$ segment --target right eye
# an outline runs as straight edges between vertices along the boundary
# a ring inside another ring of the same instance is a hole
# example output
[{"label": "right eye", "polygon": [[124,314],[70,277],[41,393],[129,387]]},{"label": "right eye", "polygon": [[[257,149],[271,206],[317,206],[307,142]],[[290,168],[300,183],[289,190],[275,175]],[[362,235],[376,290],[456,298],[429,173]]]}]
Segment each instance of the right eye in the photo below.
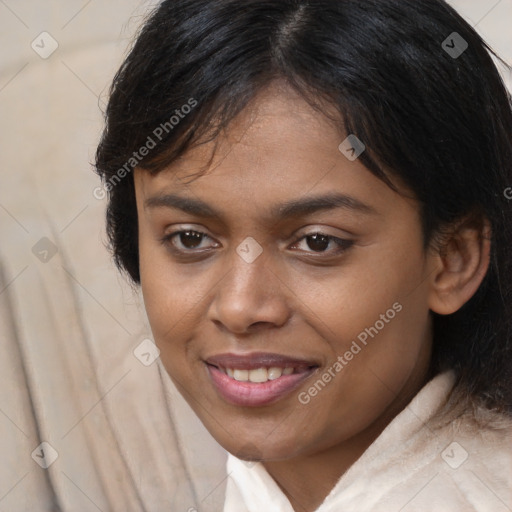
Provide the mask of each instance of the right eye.
[{"label": "right eye", "polygon": [[198,247],[205,238],[210,238],[206,233],[193,230],[178,230],[166,235],[161,241],[173,251],[184,254],[188,253],[192,253],[196,250],[204,251],[205,247]]}]

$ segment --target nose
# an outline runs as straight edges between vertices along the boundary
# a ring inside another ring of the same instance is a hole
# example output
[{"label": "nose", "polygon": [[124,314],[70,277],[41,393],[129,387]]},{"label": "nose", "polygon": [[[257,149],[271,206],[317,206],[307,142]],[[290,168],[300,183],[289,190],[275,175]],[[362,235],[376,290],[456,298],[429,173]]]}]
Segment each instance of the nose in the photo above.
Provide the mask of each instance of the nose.
[{"label": "nose", "polygon": [[219,327],[237,335],[251,333],[264,329],[283,326],[290,317],[290,308],[287,293],[288,288],[280,277],[278,269],[272,265],[271,258],[262,254],[250,263],[241,257],[237,252],[233,251],[229,258],[227,256],[223,272],[224,276],[218,284],[208,311],[208,319],[213,322]]}]

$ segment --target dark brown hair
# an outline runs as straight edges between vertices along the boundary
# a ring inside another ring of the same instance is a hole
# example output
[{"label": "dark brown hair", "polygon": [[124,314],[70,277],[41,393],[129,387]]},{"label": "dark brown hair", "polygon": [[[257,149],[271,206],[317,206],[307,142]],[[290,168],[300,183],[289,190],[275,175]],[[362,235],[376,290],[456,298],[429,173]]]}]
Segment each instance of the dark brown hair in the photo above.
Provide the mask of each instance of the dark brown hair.
[{"label": "dark brown hair", "polygon": [[157,174],[214,127],[225,128],[258,92],[276,78],[284,79],[311,103],[318,106],[321,100],[336,108],[340,130],[358,135],[368,149],[360,158],[372,173],[389,183],[388,176],[396,176],[412,190],[422,207],[423,232],[426,244],[446,226],[474,211],[488,219],[492,227],[492,252],[489,270],[477,293],[456,313],[445,316],[433,314],[434,336],[433,369],[437,372],[450,368],[456,370],[458,391],[501,411],[512,412],[512,341],[511,330],[512,308],[512,202],[505,193],[512,185],[512,116],[510,96],[491,57],[492,51],[470,25],[442,0],[164,0],[148,18],[114,79],[105,116],[106,124],[94,163],[109,193],[107,230],[115,262],[139,284],[137,217],[132,170],[137,165]]}]

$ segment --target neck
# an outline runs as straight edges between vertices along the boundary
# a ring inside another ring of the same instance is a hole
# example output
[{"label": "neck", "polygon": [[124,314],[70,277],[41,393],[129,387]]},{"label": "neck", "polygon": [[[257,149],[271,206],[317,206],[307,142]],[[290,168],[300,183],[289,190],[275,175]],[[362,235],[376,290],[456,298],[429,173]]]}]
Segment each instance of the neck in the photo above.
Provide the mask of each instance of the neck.
[{"label": "neck", "polygon": [[360,457],[386,427],[403,409],[432,376],[428,370],[405,385],[401,392],[381,416],[377,420],[364,430],[336,445],[322,451],[313,454],[285,460],[265,461],[264,466],[289,500],[295,512],[315,512],[343,475]]}]

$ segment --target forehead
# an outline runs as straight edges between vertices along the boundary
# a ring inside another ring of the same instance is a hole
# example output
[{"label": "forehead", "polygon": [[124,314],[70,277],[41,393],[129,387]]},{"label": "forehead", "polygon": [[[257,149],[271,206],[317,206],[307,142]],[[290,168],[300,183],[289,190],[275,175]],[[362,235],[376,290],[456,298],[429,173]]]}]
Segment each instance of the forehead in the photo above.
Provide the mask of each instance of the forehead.
[{"label": "forehead", "polygon": [[[216,140],[192,148],[168,168],[153,176],[137,169],[135,174],[137,194],[147,207],[156,198],[171,194],[204,200],[213,206],[216,212],[229,211],[236,207],[238,215],[259,213],[260,217],[272,210],[277,217],[284,203],[303,197],[339,193],[348,197],[346,203],[370,203],[374,200],[371,196],[376,194],[385,201],[394,193],[381,181],[370,173],[359,160],[351,161],[337,149],[346,136],[334,122],[315,109],[289,87],[278,84],[261,92],[229,125]],[[359,207],[359,213],[366,211]],[[205,173],[197,178],[197,173]],[[372,207],[368,204],[367,213]]]},{"label": "forehead", "polygon": [[[340,127],[341,123],[336,124],[328,119],[309,104],[295,91],[285,83],[274,82],[254,97],[239,115],[234,118],[214,142],[201,144],[189,151],[169,169],[178,177],[182,179],[193,166],[202,167],[214,157],[209,174],[221,175],[228,169],[233,157],[243,158],[245,163],[252,159],[258,168],[259,174],[269,169],[269,175],[277,176],[279,163],[285,160],[298,164],[309,160],[308,155],[314,152],[316,158],[322,157],[320,164],[333,163],[339,157],[338,148],[341,136]],[[288,172],[288,178],[293,180],[293,173]],[[326,109],[333,111],[333,107],[325,105]],[[250,172],[244,178],[250,178]]]}]

